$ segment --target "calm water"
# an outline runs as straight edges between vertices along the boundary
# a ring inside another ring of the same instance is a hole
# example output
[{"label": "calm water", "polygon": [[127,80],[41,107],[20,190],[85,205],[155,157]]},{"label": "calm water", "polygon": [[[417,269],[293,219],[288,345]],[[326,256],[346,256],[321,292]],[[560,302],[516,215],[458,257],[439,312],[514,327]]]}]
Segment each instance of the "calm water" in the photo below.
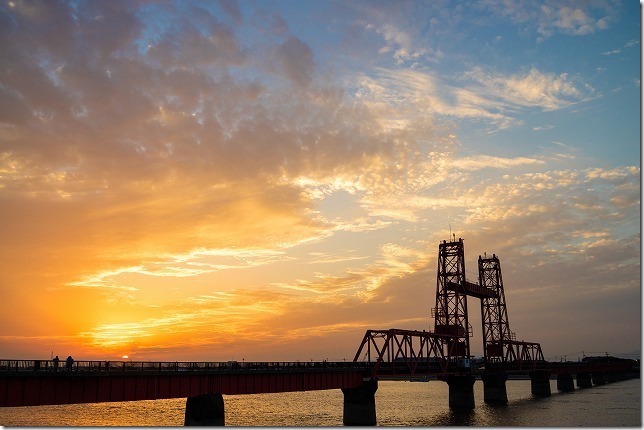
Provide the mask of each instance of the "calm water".
[{"label": "calm water", "polygon": [[[614,426],[641,426],[641,384],[639,378],[565,393],[556,392],[556,381],[551,381],[552,397],[543,399],[532,399],[529,380],[507,381],[509,405],[502,407],[487,406],[483,401],[483,386],[480,380],[474,384],[476,409],[467,413],[454,413],[448,408],[448,385],[440,381],[420,382],[400,382],[380,381],[376,397],[378,424],[382,426],[551,426],[591,426],[595,427]],[[11,408],[0,408],[0,424],[7,426],[183,426],[186,399],[168,399],[166,400]],[[343,396],[340,390],[235,396],[224,396],[227,426],[342,426]]]}]

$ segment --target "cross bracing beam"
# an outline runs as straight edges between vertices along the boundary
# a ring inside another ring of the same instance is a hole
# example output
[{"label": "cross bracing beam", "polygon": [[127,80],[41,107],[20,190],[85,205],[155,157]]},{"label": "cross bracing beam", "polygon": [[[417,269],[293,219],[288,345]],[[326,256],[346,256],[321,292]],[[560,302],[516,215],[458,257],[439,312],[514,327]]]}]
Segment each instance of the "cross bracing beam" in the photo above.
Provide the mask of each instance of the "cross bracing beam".
[{"label": "cross bracing beam", "polygon": [[448,289],[477,298],[494,298],[498,297],[497,292],[492,289],[471,282],[466,280],[462,285],[452,282],[447,282],[446,284]]}]

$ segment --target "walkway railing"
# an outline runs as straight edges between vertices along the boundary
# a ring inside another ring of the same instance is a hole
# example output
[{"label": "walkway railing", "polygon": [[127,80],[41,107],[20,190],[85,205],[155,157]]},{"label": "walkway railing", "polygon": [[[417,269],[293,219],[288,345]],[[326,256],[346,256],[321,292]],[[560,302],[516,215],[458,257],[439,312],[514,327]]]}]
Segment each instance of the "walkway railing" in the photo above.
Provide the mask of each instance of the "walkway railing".
[{"label": "walkway railing", "polygon": [[235,361],[221,362],[161,362],[139,361],[74,361],[69,367],[63,359],[57,363],[53,360],[0,360],[0,373],[15,372],[97,372],[103,373],[114,372],[218,372],[248,371],[291,372],[300,370],[305,371],[317,370],[315,371],[332,370],[340,371],[347,370],[364,370],[369,368],[370,363],[341,362],[330,362],[326,361],[318,362],[239,362]]}]

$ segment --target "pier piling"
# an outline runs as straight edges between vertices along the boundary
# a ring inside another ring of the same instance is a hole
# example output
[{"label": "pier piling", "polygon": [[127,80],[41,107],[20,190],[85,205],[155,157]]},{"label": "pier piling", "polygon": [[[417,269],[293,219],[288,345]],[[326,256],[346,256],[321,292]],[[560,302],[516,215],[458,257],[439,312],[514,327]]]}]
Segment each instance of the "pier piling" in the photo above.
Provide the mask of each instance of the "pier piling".
[{"label": "pier piling", "polygon": [[225,426],[224,402],[222,394],[218,393],[209,393],[187,398],[184,425],[187,426]]},{"label": "pier piling", "polygon": [[557,377],[557,390],[561,392],[569,392],[574,391],[574,380],[572,374],[559,374]]},{"label": "pier piling", "polygon": [[529,374],[531,381],[531,391],[533,396],[538,397],[547,397],[551,396],[550,381],[550,371],[534,371]]},{"label": "pier piling", "polygon": [[471,375],[450,375],[445,380],[449,386],[449,407],[456,409],[474,409],[475,405],[473,385],[475,381],[475,377]]},{"label": "pier piling", "polygon": [[506,386],[506,382],[508,378],[506,373],[502,372],[486,372],[482,374],[482,379],[484,386],[484,402],[491,404],[507,404],[508,400]]},{"label": "pier piling", "polygon": [[375,394],[378,387],[377,379],[372,379],[363,382],[360,386],[352,388],[341,388],[344,395],[343,424],[346,426],[375,426],[377,423],[376,415]]},{"label": "pier piling", "polygon": [[592,387],[592,383],[591,374],[586,372],[578,372],[576,376],[577,382],[577,387],[580,388],[588,388]]}]

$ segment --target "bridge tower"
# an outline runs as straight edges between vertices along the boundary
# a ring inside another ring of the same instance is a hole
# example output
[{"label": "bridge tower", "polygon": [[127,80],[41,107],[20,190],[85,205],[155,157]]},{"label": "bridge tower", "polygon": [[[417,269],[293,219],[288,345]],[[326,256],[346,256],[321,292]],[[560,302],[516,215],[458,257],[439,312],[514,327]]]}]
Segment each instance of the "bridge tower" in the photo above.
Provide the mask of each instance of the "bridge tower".
[{"label": "bridge tower", "polygon": [[463,240],[460,238],[451,242],[443,241],[439,246],[437,278],[436,306],[432,311],[435,321],[435,328],[434,332],[438,337],[442,346],[442,354],[446,359],[451,370],[457,372],[439,378],[445,380],[449,386],[449,406],[458,409],[473,409],[475,405],[473,387],[475,380],[469,363],[470,353],[469,337],[472,333],[468,322],[464,251]]},{"label": "bridge tower", "polygon": [[484,384],[484,400],[489,403],[507,403],[507,394],[505,384],[507,377],[506,370],[530,368],[534,370],[530,374],[533,395],[541,396],[550,396],[549,372],[535,369],[545,361],[540,344],[535,342],[517,341],[516,336],[510,329],[499,258],[494,253],[492,257],[479,257],[478,261],[479,277],[479,286],[491,294],[481,295],[481,313],[482,317],[484,357],[486,366],[486,370],[482,377]]},{"label": "bridge tower", "polygon": [[448,360],[450,365],[463,366],[470,358],[470,348],[469,339],[471,332],[468,320],[465,270],[465,265],[463,241],[460,237],[457,241],[449,242],[443,241],[439,246],[436,299],[436,307],[432,309],[432,315],[435,320],[435,326],[434,333],[440,336],[443,342],[444,355]]},{"label": "bridge tower", "polygon": [[481,297],[481,304],[484,346],[484,352],[486,365],[500,363],[504,368],[511,367],[519,368],[532,367],[545,361],[540,344],[535,342],[517,341],[516,336],[510,329],[499,258],[494,253],[493,256],[483,258],[479,255],[479,286],[493,294]]},{"label": "bridge tower", "polygon": [[508,349],[504,344],[510,340],[516,340],[516,336],[510,329],[499,259],[494,253],[492,257],[482,257],[479,255],[478,263],[479,275],[479,285],[492,291],[494,296],[486,296],[481,298],[481,308],[483,335],[484,357],[486,364],[504,363],[509,357],[503,352]]}]

